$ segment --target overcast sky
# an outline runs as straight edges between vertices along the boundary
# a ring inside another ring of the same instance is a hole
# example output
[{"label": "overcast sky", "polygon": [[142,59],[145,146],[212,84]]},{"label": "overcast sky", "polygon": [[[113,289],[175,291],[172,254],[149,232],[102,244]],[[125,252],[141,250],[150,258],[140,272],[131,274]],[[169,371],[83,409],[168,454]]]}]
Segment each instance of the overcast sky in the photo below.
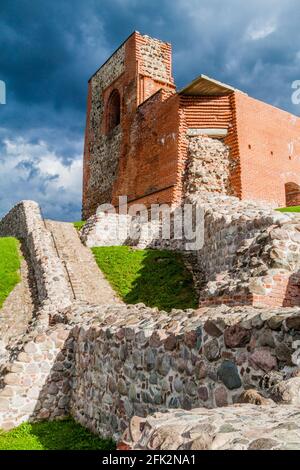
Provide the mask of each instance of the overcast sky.
[{"label": "overcast sky", "polygon": [[7,105],[0,105],[0,218],[15,203],[22,199],[33,199],[41,203],[45,216],[65,220],[80,220],[82,159],[87,85],[88,78],[133,30],[171,42],[173,46],[173,71],[177,86],[181,87],[202,73],[232,85],[254,96],[299,115],[300,107],[291,103],[291,85],[294,80],[300,80],[300,23],[299,0],[177,0],[0,0],[0,79],[7,83]]}]

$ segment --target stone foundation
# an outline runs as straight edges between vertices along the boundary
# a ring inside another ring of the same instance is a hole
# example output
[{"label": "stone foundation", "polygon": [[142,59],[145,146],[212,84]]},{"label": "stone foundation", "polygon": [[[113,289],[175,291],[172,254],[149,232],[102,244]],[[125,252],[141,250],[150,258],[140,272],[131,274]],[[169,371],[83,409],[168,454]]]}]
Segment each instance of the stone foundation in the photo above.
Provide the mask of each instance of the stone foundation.
[{"label": "stone foundation", "polygon": [[243,390],[255,388],[266,397],[270,397],[274,386],[298,373],[300,365],[299,352],[300,309],[275,309],[231,308],[223,306],[218,308],[182,311],[174,310],[168,314],[141,305],[131,306],[118,305],[97,307],[77,304],[51,317],[50,322],[52,326],[32,329],[23,342],[4,376],[0,397],[1,406],[0,427],[10,428],[26,420],[52,419],[71,413],[77,421],[97,433],[118,439],[127,427],[132,416],[137,415],[141,417],[175,408],[191,409],[197,407],[214,408],[233,404],[239,401]]}]

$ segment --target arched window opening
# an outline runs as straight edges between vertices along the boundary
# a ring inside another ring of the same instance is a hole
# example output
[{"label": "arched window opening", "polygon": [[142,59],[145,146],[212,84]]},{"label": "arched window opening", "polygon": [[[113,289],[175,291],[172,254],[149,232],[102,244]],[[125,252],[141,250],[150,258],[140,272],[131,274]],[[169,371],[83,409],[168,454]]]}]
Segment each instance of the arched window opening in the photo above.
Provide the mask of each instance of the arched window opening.
[{"label": "arched window opening", "polygon": [[120,95],[118,91],[117,90],[113,90],[109,98],[107,106],[107,133],[110,133],[116,126],[120,124],[120,112],[121,104]]},{"label": "arched window opening", "polygon": [[285,184],[285,188],[286,206],[288,207],[295,206],[299,206],[300,204],[300,187],[298,184],[291,182]]}]

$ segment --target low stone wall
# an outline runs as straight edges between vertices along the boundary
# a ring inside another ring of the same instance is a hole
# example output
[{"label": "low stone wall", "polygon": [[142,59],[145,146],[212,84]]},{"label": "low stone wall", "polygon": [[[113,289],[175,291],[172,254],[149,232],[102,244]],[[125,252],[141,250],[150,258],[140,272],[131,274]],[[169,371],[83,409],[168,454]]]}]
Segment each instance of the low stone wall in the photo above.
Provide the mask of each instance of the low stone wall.
[{"label": "low stone wall", "polygon": [[201,406],[208,408],[220,407],[238,402],[243,390],[255,388],[267,397],[272,396],[272,391],[277,384],[298,374],[300,365],[300,309],[260,309],[222,306],[216,308],[182,311],[174,310],[168,314],[140,305],[118,305],[97,307],[78,304],[62,311],[50,318],[52,326],[35,329],[28,335],[4,377],[0,394],[0,427],[10,428],[25,420],[53,419],[71,413],[76,420],[93,431],[104,436],[113,436],[117,439],[128,426],[130,418],[135,415],[143,417],[158,411],[163,412],[173,408],[183,408],[187,410]]},{"label": "low stone wall", "polygon": [[235,198],[223,196],[210,196],[202,202],[205,212],[204,246],[197,253],[197,262],[195,267],[198,272],[202,285],[200,296],[200,305],[214,305],[224,303],[232,305],[248,304],[270,306],[300,306],[300,219],[297,215],[283,214],[267,208],[261,208],[259,204],[248,202],[242,202]]},{"label": "low stone wall", "polygon": [[227,309],[223,307],[195,312],[173,312],[167,315],[142,307],[131,306],[124,315],[122,309],[107,318],[106,325],[95,324],[88,327],[79,327],[74,345],[76,378],[73,383],[71,406],[72,412],[76,419],[89,428],[103,435],[117,437],[126,427],[131,416],[136,415],[144,417],[157,411],[165,411],[171,408],[183,408],[187,410],[201,406],[210,408],[223,406],[237,402],[244,389],[255,388],[267,396],[272,386],[299,369],[299,348],[300,310],[263,311],[255,309]]},{"label": "low stone wall", "polygon": [[122,215],[111,213],[106,214],[106,213],[98,211],[97,215],[91,216],[80,231],[80,238],[85,245],[89,247],[102,246],[117,246],[130,244],[128,229],[131,227],[132,219],[129,215]]},{"label": "low stone wall", "polygon": [[[197,261],[193,263],[200,288],[200,305],[215,305],[225,303],[231,305],[242,305],[289,306],[300,305],[300,217],[296,214],[284,214],[276,211],[266,203],[246,201],[241,201],[235,197],[229,196],[228,183],[233,163],[228,155],[228,148],[220,140],[203,137],[192,137],[189,142],[189,157],[184,178],[184,201],[202,206],[205,214],[203,248],[197,251]],[[217,170],[215,167],[215,162],[220,160],[221,164]],[[216,194],[208,194],[211,190]]]},{"label": "low stone wall", "polygon": [[[80,232],[81,241],[88,247],[105,246],[120,246],[125,245],[140,248],[158,248],[185,251],[186,240],[164,238],[162,231],[162,220],[157,219],[148,221],[148,215],[137,216],[133,216],[129,214],[107,213],[98,211],[98,213],[90,218],[83,227]],[[170,211],[170,234],[174,233],[174,213]]]},{"label": "low stone wall", "polygon": [[51,234],[45,227],[38,204],[32,201],[22,201],[13,208],[0,222],[0,236],[12,236],[24,241],[29,255],[35,278],[39,302],[44,310],[55,311],[59,308],[65,307],[71,303],[72,297],[64,268],[61,261],[56,253]]},{"label": "low stone wall", "polygon": [[154,451],[159,450],[281,450],[299,450],[300,445],[299,408],[295,406],[268,406],[260,407],[253,405],[236,405],[234,406],[209,410],[201,408],[190,411],[178,410],[171,410],[166,413],[156,413],[144,420],[136,417],[132,419],[129,427],[123,438],[126,441],[119,444],[119,449],[146,450]]},{"label": "low stone wall", "polygon": [[72,337],[68,344],[69,328],[62,324],[42,331],[34,331],[22,340],[23,344],[19,345],[20,351],[15,353],[15,359],[8,364],[0,385],[0,428],[7,430],[19,425],[23,422],[58,418],[69,415],[70,380],[73,375],[72,346],[73,342]]},{"label": "low stone wall", "polygon": [[171,238],[165,239],[162,233],[162,222],[145,222],[129,215],[108,214],[100,213],[89,220],[81,232],[82,241],[90,246],[127,245],[143,248],[147,247],[182,251],[188,255],[200,296],[200,305],[215,305],[225,303],[231,305],[300,306],[300,217],[296,214],[283,214],[258,203],[241,201],[234,197],[195,192],[188,194],[186,202],[192,204],[199,214],[197,226],[203,247],[186,252],[187,240],[174,238],[173,216],[175,212],[171,212]]},{"label": "low stone wall", "polygon": [[[298,402],[300,382],[297,389],[289,389],[289,381],[300,373],[300,308],[262,308],[221,306],[213,308],[203,307],[197,310],[164,312],[138,305],[122,305],[94,306],[76,302],[72,300],[63,266],[56,252],[51,235],[44,224],[37,204],[26,200],[15,207],[0,223],[0,235],[15,236],[23,240],[26,245],[37,282],[40,310],[29,326],[26,335],[8,347],[8,361],[2,368],[0,387],[0,428],[9,429],[27,420],[53,419],[72,414],[76,420],[96,433],[117,439],[127,429],[132,416],[146,417],[156,412],[165,412],[171,408],[189,410],[196,407],[217,408],[238,403],[244,390],[255,389],[265,397],[294,404],[295,390]],[[290,298],[298,299],[299,233],[299,219],[273,214],[267,219],[266,212],[257,213],[257,207],[247,214],[237,201],[235,213],[226,210],[226,196],[223,215],[221,209],[214,217],[211,198],[207,203],[205,215],[206,230],[211,230],[206,251],[198,252],[197,268],[212,258],[212,263],[223,267],[223,261],[213,257],[214,250],[227,260],[233,259],[207,281],[201,292],[207,291],[207,302],[210,288],[214,302],[224,287],[229,289],[229,299],[241,292],[239,302],[243,303],[244,295],[255,295],[271,299],[274,292],[282,302],[282,294],[278,293],[278,284],[283,285],[293,277]],[[249,231],[239,228],[242,221],[245,227],[250,224]],[[261,215],[267,226],[261,227]],[[143,238],[140,230],[137,245]]]}]

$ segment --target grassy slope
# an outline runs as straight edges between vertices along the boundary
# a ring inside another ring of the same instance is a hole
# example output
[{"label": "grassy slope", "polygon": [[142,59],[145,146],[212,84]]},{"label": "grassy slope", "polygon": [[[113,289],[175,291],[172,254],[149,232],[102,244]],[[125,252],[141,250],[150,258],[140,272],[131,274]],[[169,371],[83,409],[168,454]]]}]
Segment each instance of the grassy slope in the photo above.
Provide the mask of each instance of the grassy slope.
[{"label": "grassy slope", "polygon": [[290,206],[292,207],[279,208],[275,210],[277,210],[281,212],[300,212],[300,206]]},{"label": "grassy slope", "polygon": [[115,290],[126,303],[137,303],[142,302],[149,306],[169,311],[173,308],[197,308],[197,297],[193,287],[192,277],[184,266],[180,255],[170,251],[150,250],[136,250],[126,246],[119,246],[117,247],[97,247],[92,249],[98,265]]},{"label": "grassy slope", "polygon": [[73,222],[74,227],[79,231],[79,230],[85,225],[86,221],[76,221],[78,222]]},{"label": "grassy slope", "polygon": [[0,450],[101,450],[113,450],[115,446],[112,440],[104,440],[94,435],[71,419],[67,419],[69,420],[36,423],[34,424],[24,423],[18,427],[8,432],[0,433]]},{"label": "grassy slope", "polygon": [[0,238],[0,309],[2,306],[4,301],[9,294],[13,289],[20,279],[18,271],[20,267],[20,260],[18,250],[18,246],[19,242],[13,238]]}]

